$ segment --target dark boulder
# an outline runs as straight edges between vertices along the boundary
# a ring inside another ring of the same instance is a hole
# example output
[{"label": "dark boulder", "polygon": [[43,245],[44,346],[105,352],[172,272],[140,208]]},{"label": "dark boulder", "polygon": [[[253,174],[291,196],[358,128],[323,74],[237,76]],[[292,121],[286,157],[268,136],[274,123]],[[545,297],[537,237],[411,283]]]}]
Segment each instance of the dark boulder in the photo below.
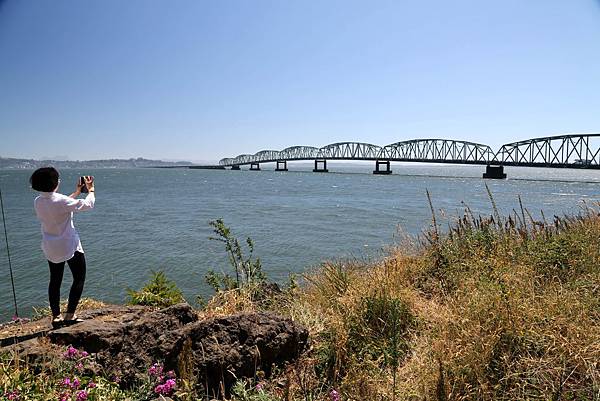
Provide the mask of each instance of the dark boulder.
[{"label": "dark boulder", "polygon": [[281,366],[287,362],[295,360],[307,345],[308,331],[290,320],[271,313],[242,313],[193,323],[175,331],[167,333],[160,338],[166,366],[184,374],[181,370],[186,366],[194,366],[193,373],[197,382],[207,387],[211,395],[220,397],[221,384],[227,393],[237,379],[245,377],[254,377],[259,369],[269,376],[273,366]]},{"label": "dark boulder", "polygon": [[48,337],[52,343],[60,345],[71,345],[78,349],[86,351],[91,354],[95,354],[96,362],[105,367],[111,367],[120,378],[124,385],[132,384],[139,375],[145,373],[147,368],[155,362],[163,359],[161,354],[159,337],[163,334],[180,329],[189,323],[197,321],[197,316],[191,307],[187,304],[179,304],[164,309],[151,311],[143,307],[128,307],[119,311],[109,308],[105,310],[95,311],[85,317],[82,323],[49,332]]}]

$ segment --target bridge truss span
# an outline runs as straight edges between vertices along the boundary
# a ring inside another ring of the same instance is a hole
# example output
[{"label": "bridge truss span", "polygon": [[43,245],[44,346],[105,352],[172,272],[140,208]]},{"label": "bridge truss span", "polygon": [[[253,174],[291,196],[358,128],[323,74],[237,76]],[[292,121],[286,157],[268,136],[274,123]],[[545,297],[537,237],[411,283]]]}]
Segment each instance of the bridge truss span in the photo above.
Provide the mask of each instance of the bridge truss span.
[{"label": "bridge truss span", "polygon": [[337,160],[376,160],[380,158],[382,149],[380,146],[366,143],[354,142],[342,142],[323,146],[319,151],[319,158]]},{"label": "bridge truss span", "polygon": [[281,158],[287,160],[311,160],[319,157],[319,148],[308,146],[296,146],[292,147],[289,147],[281,151],[280,154]]},{"label": "bridge truss span", "polygon": [[585,134],[570,134],[557,136],[536,138],[503,145],[495,155],[494,162],[498,164],[510,166],[549,167],[559,167],[582,168],[600,169],[600,133],[589,133]]},{"label": "bridge truss span", "polygon": [[388,145],[384,147],[380,158],[395,161],[411,161],[434,162],[450,163],[473,164],[487,164],[494,158],[494,152],[489,146],[482,144],[464,141],[440,139],[416,139],[414,140],[403,141]]},{"label": "bridge truss span", "polygon": [[264,150],[259,152],[254,155],[254,162],[266,162],[279,160],[281,152],[280,151],[272,150]]}]

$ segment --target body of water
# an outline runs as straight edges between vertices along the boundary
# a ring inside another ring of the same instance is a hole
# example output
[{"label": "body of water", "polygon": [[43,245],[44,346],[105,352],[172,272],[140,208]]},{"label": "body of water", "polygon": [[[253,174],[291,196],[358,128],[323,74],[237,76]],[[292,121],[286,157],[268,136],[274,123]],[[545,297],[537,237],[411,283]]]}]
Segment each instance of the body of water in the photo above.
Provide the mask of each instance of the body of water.
[{"label": "body of water", "polygon": [[[301,273],[325,260],[340,258],[375,258],[380,256],[383,248],[396,242],[399,232],[417,234],[429,226],[431,218],[425,190],[430,191],[435,208],[446,220],[459,215],[464,208],[463,201],[475,212],[489,214],[491,207],[485,188],[488,184],[501,211],[506,213],[518,208],[518,195],[532,213],[539,216],[541,209],[547,215],[577,213],[583,202],[594,203],[600,201],[600,171],[558,169],[506,168],[509,180],[482,180],[483,166],[426,165],[394,164],[392,176],[374,176],[372,163],[350,165],[328,161],[329,173],[312,173],[312,164],[288,164],[289,172],[274,172],[274,166],[264,166],[262,171],[240,171],[169,169],[140,169],[62,170],[60,193],[71,193],[78,175],[95,175],[97,184],[97,202],[94,210],[76,215],[75,224],[80,233],[88,264],[88,271],[84,296],[119,303],[126,299],[126,288],[139,288],[148,278],[151,271],[162,270],[183,290],[187,299],[193,301],[196,295],[210,295],[210,290],[203,281],[207,269],[229,270],[222,243],[208,240],[212,233],[208,222],[221,217],[239,238],[252,237],[256,245],[255,254],[261,258],[264,270],[271,279],[284,282],[290,272]],[[36,193],[29,188],[28,179],[32,171],[16,170],[0,170],[0,177],[17,295],[22,315],[30,314],[33,306],[47,306],[48,267],[40,248],[41,232],[32,206]],[[0,248],[0,321],[12,316],[12,297],[5,243]],[[66,298],[71,279],[67,268],[62,293]]]}]

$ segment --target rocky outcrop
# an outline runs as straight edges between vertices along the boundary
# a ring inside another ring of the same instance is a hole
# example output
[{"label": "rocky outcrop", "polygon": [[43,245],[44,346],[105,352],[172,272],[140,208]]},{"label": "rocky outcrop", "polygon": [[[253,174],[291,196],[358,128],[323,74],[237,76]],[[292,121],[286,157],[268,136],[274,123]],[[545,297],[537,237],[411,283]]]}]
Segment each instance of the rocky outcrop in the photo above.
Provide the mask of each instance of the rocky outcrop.
[{"label": "rocky outcrop", "polygon": [[47,359],[51,354],[60,355],[58,346],[71,345],[92,355],[98,368],[119,375],[124,386],[132,385],[147,369],[153,362],[163,361],[167,370],[174,370],[178,376],[194,382],[205,387],[212,396],[220,397],[223,389],[227,392],[236,379],[254,376],[259,369],[269,375],[273,366],[280,366],[295,359],[306,348],[308,336],[307,330],[290,320],[271,313],[246,313],[201,320],[188,304],[179,304],[168,308],[157,310],[137,306],[129,307],[117,306],[87,311],[80,314],[84,321],[75,325],[46,332],[43,342],[38,339],[30,340],[5,348],[4,351],[18,351],[21,356],[28,356],[31,361],[42,358]]},{"label": "rocky outcrop", "polygon": [[161,337],[162,353],[165,357],[166,366],[176,367],[194,366],[196,379],[215,395],[222,383],[227,390],[239,377],[254,377],[258,369],[269,375],[273,366],[279,366],[296,358],[305,349],[308,333],[290,320],[269,313],[255,313],[251,314],[239,314],[192,323],[181,329],[168,333]]}]

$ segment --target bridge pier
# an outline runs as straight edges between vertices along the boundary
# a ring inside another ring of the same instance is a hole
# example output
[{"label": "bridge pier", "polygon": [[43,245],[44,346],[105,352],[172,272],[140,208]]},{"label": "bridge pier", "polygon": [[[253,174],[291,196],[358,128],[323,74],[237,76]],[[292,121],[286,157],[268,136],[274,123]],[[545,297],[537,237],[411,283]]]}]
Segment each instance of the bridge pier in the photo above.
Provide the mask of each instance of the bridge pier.
[{"label": "bridge pier", "polygon": [[261,170],[260,167],[259,163],[256,163],[254,162],[250,164],[250,169],[248,170],[255,171],[259,171]]},{"label": "bridge pier", "polygon": [[241,170],[239,165],[233,165],[232,167],[231,165],[231,170]]},{"label": "bridge pier", "polygon": [[[391,166],[391,164],[389,160],[376,160],[376,168],[373,172],[373,174],[382,175],[387,175],[392,173]],[[385,166],[385,170],[381,170],[379,166]]]},{"label": "bridge pier", "polygon": [[484,180],[485,179],[505,179],[507,176],[503,169],[503,165],[496,166],[488,165],[486,167],[486,171],[483,175]]},{"label": "bridge pier", "polygon": [[[328,172],[326,159],[315,159],[315,166],[313,170],[313,172]],[[319,164],[323,165],[322,166],[322,168],[319,168]]]},{"label": "bridge pier", "polygon": [[281,160],[283,161],[277,161],[276,164],[276,170],[274,171],[288,171],[287,166],[287,161],[285,160]]}]

